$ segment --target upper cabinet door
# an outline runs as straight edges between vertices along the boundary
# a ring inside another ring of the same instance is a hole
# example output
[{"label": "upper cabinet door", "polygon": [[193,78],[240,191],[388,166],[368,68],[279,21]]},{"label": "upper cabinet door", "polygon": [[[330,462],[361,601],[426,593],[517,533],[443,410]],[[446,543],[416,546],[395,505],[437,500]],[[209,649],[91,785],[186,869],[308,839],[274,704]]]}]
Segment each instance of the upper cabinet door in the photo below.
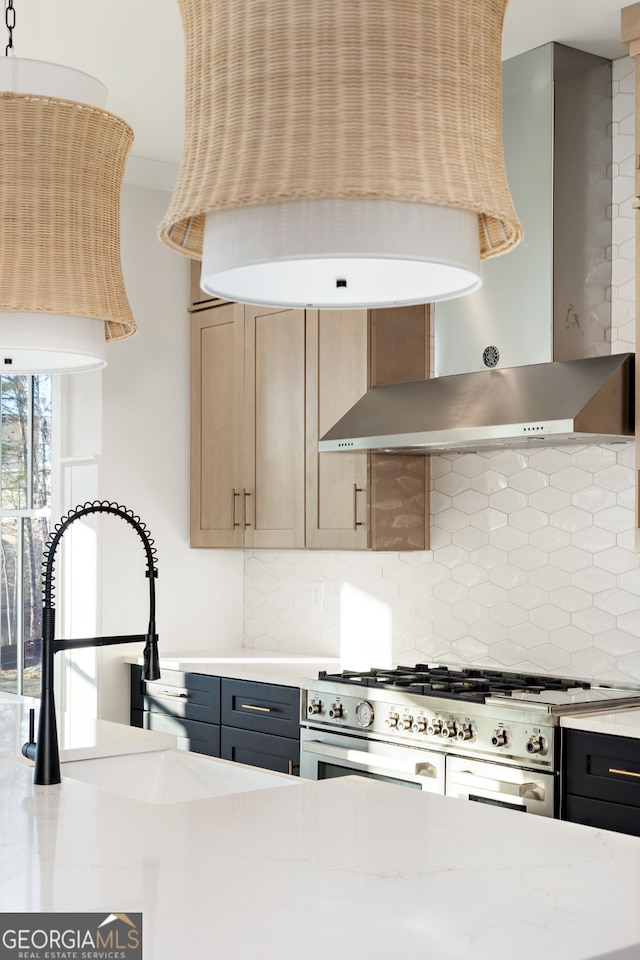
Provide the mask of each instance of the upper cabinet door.
[{"label": "upper cabinet door", "polygon": [[245,306],[245,462],[244,469],[245,509],[245,546],[257,548],[303,548],[305,544],[305,382],[305,311],[268,307]]},{"label": "upper cabinet door", "polygon": [[193,313],[191,321],[191,545],[195,547],[242,547],[244,540],[244,530],[241,518],[242,508],[242,481],[241,458],[244,337],[244,307],[233,304],[226,304]]},{"label": "upper cabinet door", "polygon": [[369,546],[369,458],[367,453],[318,453],[318,441],[350,408],[367,390],[369,383],[369,316],[367,310],[308,310],[307,318],[307,546],[313,548],[362,550]]}]

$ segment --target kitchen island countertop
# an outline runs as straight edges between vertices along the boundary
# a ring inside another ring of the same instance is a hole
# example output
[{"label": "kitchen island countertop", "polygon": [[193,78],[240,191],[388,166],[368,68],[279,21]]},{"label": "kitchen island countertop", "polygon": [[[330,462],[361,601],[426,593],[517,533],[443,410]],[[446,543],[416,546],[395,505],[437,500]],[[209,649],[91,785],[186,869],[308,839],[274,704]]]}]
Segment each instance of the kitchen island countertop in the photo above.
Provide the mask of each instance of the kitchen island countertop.
[{"label": "kitchen island countertop", "polygon": [[540,960],[583,960],[606,957],[617,960],[640,958],[640,839],[351,777],[176,804],[148,804],[69,779],[54,787],[34,787],[30,768],[0,759],[1,846],[0,901],[2,912],[142,912],[144,953],[146,960],[167,960],[212,957],[222,960],[287,960],[335,958],[361,960],[407,956],[441,960]]},{"label": "kitchen island countertop", "polygon": [[587,714],[582,716],[568,716],[560,718],[560,727],[588,732],[605,734],[640,739],[640,708]]}]

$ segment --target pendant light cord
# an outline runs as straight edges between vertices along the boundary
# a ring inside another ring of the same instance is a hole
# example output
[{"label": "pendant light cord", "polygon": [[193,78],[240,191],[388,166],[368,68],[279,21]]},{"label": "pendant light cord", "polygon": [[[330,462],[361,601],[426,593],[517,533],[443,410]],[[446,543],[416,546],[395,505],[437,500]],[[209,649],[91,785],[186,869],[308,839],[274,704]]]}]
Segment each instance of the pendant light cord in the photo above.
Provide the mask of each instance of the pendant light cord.
[{"label": "pendant light cord", "polygon": [[14,52],[13,33],[16,23],[16,18],[15,9],[13,4],[13,0],[7,0],[5,11],[5,21],[8,33],[8,42],[5,51],[5,56],[8,56]]}]

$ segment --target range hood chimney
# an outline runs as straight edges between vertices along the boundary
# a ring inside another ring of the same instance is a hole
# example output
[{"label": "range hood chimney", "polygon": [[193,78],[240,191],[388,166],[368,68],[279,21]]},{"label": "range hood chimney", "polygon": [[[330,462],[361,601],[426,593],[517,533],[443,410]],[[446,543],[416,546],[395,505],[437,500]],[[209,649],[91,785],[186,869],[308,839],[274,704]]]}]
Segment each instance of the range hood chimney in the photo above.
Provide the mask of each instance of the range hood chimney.
[{"label": "range hood chimney", "polygon": [[610,356],[611,206],[611,61],[552,42],[503,62],[503,134],[507,172],[515,206],[524,228],[524,242],[506,256],[487,260],[483,265],[483,287],[472,295],[436,304],[434,379],[373,388],[320,440],[319,451],[357,450],[426,453],[546,443],[627,441],[634,435],[634,355]]}]

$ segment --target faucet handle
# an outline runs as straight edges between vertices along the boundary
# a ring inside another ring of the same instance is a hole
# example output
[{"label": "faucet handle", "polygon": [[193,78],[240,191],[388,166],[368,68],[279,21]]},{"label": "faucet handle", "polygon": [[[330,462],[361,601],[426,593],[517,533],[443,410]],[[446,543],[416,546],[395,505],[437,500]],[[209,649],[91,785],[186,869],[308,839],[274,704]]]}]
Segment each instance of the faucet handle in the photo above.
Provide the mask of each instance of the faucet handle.
[{"label": "faucet handle", "polygon": [[28,742],[24,743],[22,747],[22,754],[27,758],[33,760],[35,759],[36,748],[35,737],[35,709],[30,707],[29,714],[29,738]]}]

